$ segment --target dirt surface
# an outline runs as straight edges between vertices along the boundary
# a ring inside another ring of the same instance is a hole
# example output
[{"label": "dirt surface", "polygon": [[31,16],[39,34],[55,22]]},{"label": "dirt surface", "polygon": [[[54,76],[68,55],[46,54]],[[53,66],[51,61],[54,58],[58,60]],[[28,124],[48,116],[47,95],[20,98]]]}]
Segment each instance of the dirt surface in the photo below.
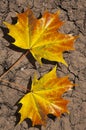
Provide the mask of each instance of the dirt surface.
[{"label": "dirt surface", "polygon": [[[24,121],[19,125],[15,125],[19,117],[15,114],[18,108],[17,103],[22,97],[25,94],[23,89],[15,86],[16,85],[12,85],[5,83],[1,83],[0,86],[0,130],[86,130],[86,36],[86,0],[0,0],[0,75],[7,71],[10,66],[22,55],[25,51],[10,45],[11,39],[5,35],[8,31],[3,24],[3,20],[11,23],[15,23],[17,19],[12,17],[16,17],[16,13],[18,13],[22,12],[27,9],[28,6],[32,9],[34,13],[37,18],[41,16],[41,15],[46,9],[50,11],[50,12],[54,12],[59,9],[60,9],[61,13],[60,17],[65,23],[63,27],[61,29],[62,32],[67,33],[71,33],[74,35],[79,35],[79,37],[76,42],[75,45],[76,50],[74,51],[65,52],[64,54],[65,60],[66,60],[68,64],[68,68],[63,65],[59,63],[58,70],[58,75],[61,76],[65,75],[69,75],[71,81],[72,81],[77,84],[79,86],[70,91],[64,94],[64,98],[70,99],[71,102],[69,103],[68,108],[70,110],[70,114],[69,115],[65,114],[62,115],[60,119],[56,118],[55,119],[49,118],[45,127],[43,126],[32,127],[30,121]],[[42,76],[45,73],[51,70],[55,65],[54,63],[50,63],[45,60],[42,67],[37,63],[31,55],[29,55],[23,59],[20,64],[13,68],[3,79],[11,82],[15,82],[27,87],[28,82],[32,79],[35,71],[38,75],[38,77]]]}]

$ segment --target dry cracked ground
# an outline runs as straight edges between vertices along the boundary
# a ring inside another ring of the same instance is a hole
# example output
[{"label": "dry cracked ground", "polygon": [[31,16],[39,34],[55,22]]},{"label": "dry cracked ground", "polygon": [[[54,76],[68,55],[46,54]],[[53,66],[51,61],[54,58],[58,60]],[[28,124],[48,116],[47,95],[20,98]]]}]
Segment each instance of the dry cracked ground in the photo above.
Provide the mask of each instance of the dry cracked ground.
[{"label": "dry cracked ground", "polygon": [[[17,103],[21,97],[25,94],[23,89],[18,87],[15,87],[15,85],[9,84],[4,82],[0,82],[0,130],[86,130],[86,36],[86,0],[0,0],[0,75],[7,71],[10,66],[22,55],[25,51],[10,45],[10,43],[13,39],[9,38],[6,34],[8,31],[4,25],[3,26],[3,21],[6,21],[11,23],[15,23],[17,19],[14,17],[16,17],[16,13],[18,13],[22,12],[28,8],[28,6],[32,9],[34,13],[37,18],[41,16],[43,12],[47,9],[51,12],[55,12],[56,10],[60,10],[61,14],[60,16],[63,21],[65,21],[64,25],[61,29],[62,32],[75,35],[79,35],[79,37],[75,43],[75,46],[76,50],[67,52],[64,53],[64,57],[68,64],[68,68],[61,64],[58,64],[58,75],[61,76],[65,75],[69,75],[71,81],[79,85],[72,90],[67,92],[63,96],[71,101],[68,106],[70,112],[69,116],[68,114],[63,114],[60,119],[56,118],[48,118],[47,124],[44,128],[44,126],[40,126],[32,127],[31,125],[31,121],[24,121],[19,125],[15,125],[19,117],[15,114],[18,108]],[[45,73],[51,70],[55,65],[54,63],[49,62],[45,60],[43,60],[43,66],[41,67],[34,59],[31,55],[29,55],[26,57],[18,64],[6,75],[3,78],[3,80],[7,80],[13,83],[15,82],[27,87],[30,83],[29,81],[31,80],[35,71],[38,75],[38,77],[42,76]]]}]

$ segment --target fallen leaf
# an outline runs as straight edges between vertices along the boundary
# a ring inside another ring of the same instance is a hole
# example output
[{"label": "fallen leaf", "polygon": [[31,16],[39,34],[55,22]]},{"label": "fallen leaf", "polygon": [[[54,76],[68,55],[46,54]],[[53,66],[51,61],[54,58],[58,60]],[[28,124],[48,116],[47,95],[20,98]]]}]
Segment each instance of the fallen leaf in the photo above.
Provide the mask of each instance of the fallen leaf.
[{"label": "fallen leaf", "polygon": [[18,17],[17,23],[15,25],[4,22],[4,24],[8,27],[9,31],[9,35],[13,37],[15,40],[15,42],[13,44],[21,48],[30,50],[30,51],[36,60],[40,63],[41,63],[41,58],[44,58],[48,60],[53,61],[60,62],[66,65],[68,65],[67,64],[63,58],[63,52],[66,51],[70,50],[74,50],[73,43],[74,45],[74,41],[76,38],[76,36],[73,36],[69,34],[63,34],[59,32],[59,28],[63,25],[63,23],[59,18],[59,11],[53,14],[48,12],[49,11],[44,12],[43,16],[39,19],[35,18],[35,17],[30,9],[29,9],[23,13],[21,13],[17,15]]},{"label": "fallen leaf", "polygon": [[21,115],[20,124],[24,119],[28,118],[32,120],[32,125],[44,124],[44,125],[46,124],[47,116],[48,114],[52,114],[58,117],[60,117],[61,114],[65,112],[68,112],[67,108],[68,100],[62,98],[62,95],[68,90],[72,87],[73,87],[73,83],[70,82],[67,76],[66,77],[58,78],[56,74],[56,66],[53,70],[46,74],[39,80],[37,80],[36,76],[34,77],[31,88],[30,92],[25,95],[20,101],[19,104],[21,103],[22,105],[21,110],[20,108],[19,112]]}]

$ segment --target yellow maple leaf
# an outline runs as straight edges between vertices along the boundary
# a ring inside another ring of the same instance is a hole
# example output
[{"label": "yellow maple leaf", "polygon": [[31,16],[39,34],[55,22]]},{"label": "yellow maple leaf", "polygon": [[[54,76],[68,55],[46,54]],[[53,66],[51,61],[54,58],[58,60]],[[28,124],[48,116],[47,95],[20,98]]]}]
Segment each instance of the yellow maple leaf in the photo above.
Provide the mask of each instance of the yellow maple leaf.
[{"label": "yellow maple leaf", "polygon": [[20,101],[19,103],[23,104],[22,105],[21,110],[20,108],[19,112],[21,115],[20,124],[24,119],[28,118],[32,120],[33,126],[35,125],[42,124],[46,124],[47,116],[48,114],[52,114],[58,117],[63,113],[66,112],[68,112],[67,108],[68,100],[62,98],[63,93],[65,92],[72,87],[73,87],[73,83],[70,82],[67,76],[66,77],[58,78],[56,74],[56,66],[53,70],[46,74],[39,80],[37,80],[36,75],[34,79],[33,78],[32,86],[30,92],[25,95]]},{"label": "yellow maple leaf", "polygon": [[67,64],[63,58],[63,52],[68,50],[72,50],[74,49],[73,45],[76,38],[76,35],[75,37],[71,35],[67,34],[63,34],[59,32],[59,28],[63,25],[63,23],[59,18],[59,11],[53,14],[48,12],[49,11],[44,12],[43,16],[39,19],[36,19],[31,10],[29,9],[23,13],[18,14],[18,20],[16,24],[14,25],[12,25],[6,22],[4,22],[7,27],[8,27],[9,31],[9,35],[13,37],[15,40],[15,42],[13,44],[21,48],[25,49],[29,49],[32,54],[37,61],[41,63],[41,58],[44,58],[48,60],[53,61],[60,62],[66,65],[68,65]]}]

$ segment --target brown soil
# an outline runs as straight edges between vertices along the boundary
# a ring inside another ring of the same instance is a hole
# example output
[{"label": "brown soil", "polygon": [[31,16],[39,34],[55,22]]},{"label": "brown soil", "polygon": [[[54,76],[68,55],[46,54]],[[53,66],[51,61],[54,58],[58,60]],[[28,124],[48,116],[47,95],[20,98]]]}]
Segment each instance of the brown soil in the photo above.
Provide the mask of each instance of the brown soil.
[{"label": "brown soil", "polygon": [[[36,17],[40,17],[40,13],[41,15],[46,9],[50,11],[50,12],[54,12],[59,9],[60,9],[61,13],[61,19],[65,21],[65,23],[61,30],[65,33],[71,33],[74,35],[79,35],[79,37],[76,42],[75,45],[76,50],[75,51],[65,52],[64,54],[65,60],[66,60],[68,64],[68,68],[61,64],[58,64],[58,75],[61,76],[65,75],[69,75],[71,81],[72,81],[77,84],[79,86],[70,91],[64,94],[64,98],[70,99],[71,102],[69,103],[68,108],[70,110],[70,114],[69,115],[65,114],[61,116],[60,120],[57,118],[49,118],[45,127],[43,126],[32,127],[31,125],[31,121],[24,121],[19,125],[15,125],[18,119],[18,115],[15,115],[16,112],[18,108],[17,103],[22,97],[25,94],[23,89],[14,86],[6,83],[1,83],[0,86],[0,130],[86,130],[86,36],[85,38],[86,32],[86,1],[84,0],[0,0],[0,75],[8,70],[8,69],[25,51],[11,45],[10,46],[10,41],[11,43],[13,39],[12,39],[6,35],[8,31],[3,24],[3,21],[11,22],[15,23],[16,21],[16,13],[19,13],[27,9],[28,6],[32,9]],[[30,83],[28,83],[33,76],[35,71],[38,75],[39,78],[41,76],[55,66],[55,64],[47,61],[45,60],[42,67],[37,63],[31,55],[29,55],[23,59],[21,63],[11,70],[3,79],[11,82],[15,82],[27,87]]]}]

